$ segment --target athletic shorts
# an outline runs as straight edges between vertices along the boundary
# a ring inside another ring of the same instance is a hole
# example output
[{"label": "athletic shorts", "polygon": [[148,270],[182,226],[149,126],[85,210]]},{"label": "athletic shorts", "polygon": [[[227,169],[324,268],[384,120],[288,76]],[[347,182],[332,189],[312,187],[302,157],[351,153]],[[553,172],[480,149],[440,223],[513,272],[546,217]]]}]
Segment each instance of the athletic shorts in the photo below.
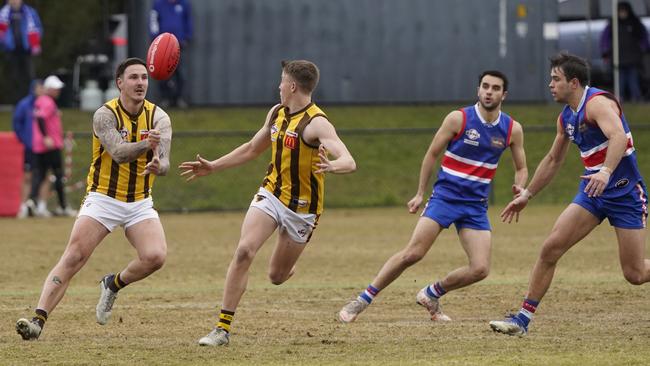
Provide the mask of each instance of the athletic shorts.
[{"label": "athletic shorts", "polygon": [[444,228],[448,228],[453,223],[458,231],[463,228],[492,231],[487,214],[487,202],[472,202],[447,200],[434,193],[433,193],[426,204],[421,215],[423,217],[427,217],[433,220],[439,224]]},{"label": "athletic shorts", "polygon": [[263,211],[274,219],[278,225],[280,232],[286,231],[290,238],[296,242],[301,244],[305,244],[309,241],[316,226],[319,215],[313,214],[303,214],[294,212],[287,207],[277,198],[271,193],[261,187],[258,192],[254,197],[251,203],[250,207],[254,207]]},{"label": "athletic shorts", "polygon": [[572,202],[584,208],[601,221],[607,218],[611,226],[627,229],[641,229],[646,227],[646,219],[648,215],[647,202],[647,191],[644,183],[640,181],[636,185],[630,192],[625,195],[615,198],[589,197],[581,189]]},{"label": "athletic shorts", "polygon": [[33,165],[34,155],[33,151],[25,147],[24,152],[24,172],[31,172],[33,168]]},{"label": "athletic shorts", "polygon": [[123,226],[125,229],[144,220],[153,218],[158,219],[159,217],[157,212],[153,207],[153,201],[151,197],[139,201],[126,203],[97,192],[89,192],[84,199],[79,211],[78,216],[88,216],[98,221],[111,232],[118,226]]}]

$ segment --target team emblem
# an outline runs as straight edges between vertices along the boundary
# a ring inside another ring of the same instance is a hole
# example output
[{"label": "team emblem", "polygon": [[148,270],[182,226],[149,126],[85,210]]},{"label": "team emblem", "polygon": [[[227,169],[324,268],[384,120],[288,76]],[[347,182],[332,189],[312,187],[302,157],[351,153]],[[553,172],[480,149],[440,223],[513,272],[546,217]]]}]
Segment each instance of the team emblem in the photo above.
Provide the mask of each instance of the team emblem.
[{"label": "team emblem", "polygon": [[470,129],[466,131],[465,134],[470,140],[476,140],[480,138],[480,133],[475,129]]},{"label": "team emblem", "polygon": [[149,130],[141,130],[139,131],[140,137],[140,141],[147,139],[149,134]]},{"label": "team emblem", "polygon": [[499,137],[492,137],[491,140],[491,144],[493,147],[502,149],[506,147],[505,145],[505,141],[503,138]]},{"label": "team emblem", "polygon": [[125,128],[124,128],[119,131],[120,135],[123,140],[128,142],[128,138],[129,134],[128,130]]},{"label": "team emblem", "polygon": [[574,126],[571,124],[567,124],[565,128],[565,131],[568,136],[569,136],[570,140],[574,140],[574,136],[575,130]]}]

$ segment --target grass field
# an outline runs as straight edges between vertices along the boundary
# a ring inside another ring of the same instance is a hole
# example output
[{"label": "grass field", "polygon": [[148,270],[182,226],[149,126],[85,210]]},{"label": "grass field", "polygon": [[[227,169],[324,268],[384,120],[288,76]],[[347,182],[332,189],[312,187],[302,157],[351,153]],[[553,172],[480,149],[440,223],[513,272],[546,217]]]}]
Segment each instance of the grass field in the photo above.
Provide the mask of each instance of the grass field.
[{"label": "grass field", "polygon": [[[433,130],[439,126],[444,116],[459,105],[386,105],[382,106],[324,106],[356,160],[358,169],[354,174],[326,178],[327,207],[362,207],[403,205],[415,193],[421,161],[431,141]],[[245,208],[260,182],[269,162],[269,152],[246,165],[188,184],[179,176],[176,167],[181,162],[194,159],[197,153],[212,159],[216,158],[245,142],[260,126],[268,108],[261,107],[200,109],[170,110],[174,132],[172,147],[172,168],[168,176],[156,181],[154,192],[156,206],[164,211],[228,210]],[[552,126],[561,107],[554,104],[505,104],[504,109],[523,123],[525,131],[525,146],[530,176],[547,151],[554,138],[554,131],[541,131],[532,127]],[[90,129],[91,113],[70,109],[63,112],[64,129],[76,132],[76,145],[72,154],[73,162],[70,183],[85,182],[91,155]],[[571,147],[565,165],[552,184],[535,198],[537,202],[556,203],[569,201],[576,192],[578,177],[583,171],[576,147]],[[625,112],[633,128],[634,140],[639,152],[638,160],[641,173],[646,176],[650,173],[650,161],[643,156],[650,144],[650,129],[634,127],[641,124],[648,127],[647,104],[628,104]],[[506,150],[494,180],[494,203],[503,204],[510,200],[513,171],[510,155]],[[71,206],[77,206],[83,197],[83,183],[79,189],[68,195]],[[0,130],[10,130],[10,114],[4,111],[0,116]],[[401,130],[388,133],[376,133],[376,128],[420,128],[414,132]],[[215,135],[216,132],[233,131],[249,131],[238,135]]]},{"label": "grass field", "polygon": [[64,365],[158,364],[355,365],[471,365],[647,365],[650,359],[650,291],[647,285],[638,287],[627,284],[620,273],[614,231],[605,223],[561,260],[554,283],[541,304],[527,337],[519,338],[493,334],[486,323],[518,308],[540,245],[563,206],[533,205],[526,210],[520,224],[508,226],[497,221],[498,206],[490,210],[494,230],[492,271],[489,277],[479,284],[447,294],[443,299],[444,310],[455,320],[447,324],[431,323],[425,310],[416,305],[413,297],[420,288],[466,262],[453,230],[445,231],[427,256],[378,296],[373,305],[352,325],[335,322],[337,310],[367,285],[384,261],[405,244],[417,219],[401,208],[326,210],[312,242],[299,261],[296,275],[283,286],[272,286],[265,276],[273,241],[264,246],[253,265],[249,287],[236,314],[230,346],[223,348],[200,348],[195,342],[210,330],[219,306],[225,272],[237,240],[243,213],[166,214],[161,217],[167,233],[169,254],[166,266],[152,277],[124,289],[116,303],[111,322],[104,327],[95,324],[94,309],[98,295],[97,282],[106,272],[120,270],[134,254],[119,229],[107,238],[72,283],[65,298],[51,316],[39,341],[25,342],[13,331],[16,318],[31,315],[46,275],[63,250],[73,219],[24,220],[0,219],[3,252],[0,261],[0,364],[15,365],[33,364]]}]

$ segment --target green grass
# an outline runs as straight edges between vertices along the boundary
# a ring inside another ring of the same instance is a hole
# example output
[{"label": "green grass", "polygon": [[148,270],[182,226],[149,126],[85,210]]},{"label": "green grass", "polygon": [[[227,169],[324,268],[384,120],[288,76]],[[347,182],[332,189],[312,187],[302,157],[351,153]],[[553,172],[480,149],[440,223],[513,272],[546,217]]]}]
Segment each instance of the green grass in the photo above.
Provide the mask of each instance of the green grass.
[{"label": "green grass", "polygon": [[[431,140],[434,128],[438,127],[444,116],[459,105],[427,105],[401,106],[323,106],[357,161],[358,171],[350,175],[339,176],[329,175],[326,180],[326,207],[392,206],[405,204],[415,192],[421,160]],[[195,159],[197,152],[212,160],[246,141],[261,125],[268,109],[264,107],[170,110],[175,136],[172,147],[172,168],[183,161]],[[269,159],[268,153],[247,165],[187,184],[177,175],[178,171],[173,168],[168,176],[157,180],[154,190],[155,205],[162,210],[242,209],[246,207],[261,181]],[[530,126],[554,126],[560,106],[553,104],[517,104],[504,106],[506,110],[524,125],[526,150],[530,177],[538,163],[546,153],[554,138],[554,131],[525,130]],[[562,170],[551,185],[535,199],[542,202],[566,202],[575,194],[582,169],[576,148],[572,147]],[[502,158],[494,183],[494,202],[501,205],[511,198],[510,187],[514,175],[509,151]],[[90,138],[77,137],[73,157],[73,172],[70,183],[84,182],[90,161]],[[91,129],[92,113],[66,109],[63,113],[64,129],[87,135]],[[645,176],[650,170],[650,162],[643,153],[650,144],[650,130],[632,127],[641,171]],[[625,107],[628,120],[633,124],[647,124],[647,105],[631,104]],[[0,130],[10,130],[10,114],[0,112]],[[69,193],[69,200],[76,206],[84,195],[78,190]],[[380,133],[370,133],[379,129],[416,128],[420,131],[396,130]],[[239,134],[219,134],[219,131],[243,131]],[[187,135],[182,132],[211,131],[207,133]],[[369,129],[366,134],[357,129]]]}]

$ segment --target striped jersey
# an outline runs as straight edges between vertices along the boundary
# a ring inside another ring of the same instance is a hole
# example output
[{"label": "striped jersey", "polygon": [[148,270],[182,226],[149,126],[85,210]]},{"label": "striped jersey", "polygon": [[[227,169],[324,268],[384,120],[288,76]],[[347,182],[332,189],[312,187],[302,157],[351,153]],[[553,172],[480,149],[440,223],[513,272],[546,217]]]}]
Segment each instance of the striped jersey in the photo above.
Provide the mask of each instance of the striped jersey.
[{"label": "striped jersey", "polygon": [[[98,192],[124,202],[132,202],[141,200],[150,196],[155,176],[154,174],[140,175],[144,170],[147,163],[151,161],[154,153],[150,150],[143,154],[133,161],[119,164],[113,160],[111,156],[102,145],[98,137],[93,132],[92,153],[92,159],[87,179],[87,192]],[[106,108],[111,111],[115,118],[115,124],[116,128],[125,142],[136,142],[144,140],[148,137],[148,131],[153,128],[153,117],[157,107],[146,99],[141,110],[136,116],[131,116],[123,107],[117,98],[106,103],[102,108]]]},{"label": "striped jersey", "polygon": [[510,144],[511,131],[514,123],[511,117],[501,111],[496,120],[491,122],[484,120],[480,114],[477,105],[462,108],[463,120],[461,129],[448,145],[440,164],[437,180],[433,188],[434,193],[449,200],[475,202],[487,201],[492,180],[496,172],[499,159],[503,152]]},{"label": "striped jersey", "polygon": [[271,161],[268,167],[266,175],[262,183],[262,187],[273,194],[287,207],[291,210],[298,213],[308,213],[320,215],[323,209],[324,195],[324,174],[314,174],[318,168],[316,164],[320,162],[318,151],[319,146],[309,144],[303,140],[303,131],[315,116],[327,117],[322,110],[312,102],[301,110],[290,114],[286,106],[278,106],[273,112],[269,122],[272,149]]},{"label": "striped jersey", "polygon": [[[625,133],[627,137],[627,148],[619,164],[612,173],[608,185],[600,197],[607,198],[617,197],[629,192],[642,178],[638,168],[635,150],[632,135],[619,103],[613,95],[605,91],[591,87],[587,87],[576,113],[567,104],[558,118],[566,136],[579,148],[582,162],[585,168],[585,175],[596,173],[601,169],[605,160],[608,148],[608,139],[603,133],[595,121],[591,120],[587,114],[586,106],[593,97],[600,95],[604,96],[615,101],[619,108],[619,116]],[[580,188],[581,192],[585,188],[588,181],[582,178]]]}]

